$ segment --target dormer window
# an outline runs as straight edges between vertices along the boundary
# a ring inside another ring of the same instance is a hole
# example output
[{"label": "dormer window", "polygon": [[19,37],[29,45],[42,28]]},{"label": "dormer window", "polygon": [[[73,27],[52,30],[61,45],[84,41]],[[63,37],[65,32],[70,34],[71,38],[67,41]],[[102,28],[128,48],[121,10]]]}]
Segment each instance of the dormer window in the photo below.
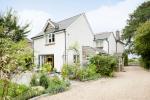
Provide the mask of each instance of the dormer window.
[{"label": "dormer window", "polygon": [[55,41],[55,34],[53,33],[49,33],[48,38],[48,42],[50,43],[54,43]]}]

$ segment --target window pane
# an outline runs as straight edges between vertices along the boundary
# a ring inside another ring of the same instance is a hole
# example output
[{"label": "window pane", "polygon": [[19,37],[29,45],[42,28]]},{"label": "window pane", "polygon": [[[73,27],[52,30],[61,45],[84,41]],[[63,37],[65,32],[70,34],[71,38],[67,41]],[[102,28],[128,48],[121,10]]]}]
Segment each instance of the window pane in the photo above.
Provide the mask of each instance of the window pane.
[{"label": "window pane", "polygon": [[55,40],[55,34],[52,34],[52,42],[56,41]]},{"label": "window pane", "polygon": [[54,36],[56,35],[52,34],[52,38],[56,37]]},{"label": "window pane", "polygon": [[76,55],[73,55],[73,62],[76,63]]},{"label": "window pane", "polygon": [[52,42],[56,41],[55,40],[55,38],[52,38]]},{"label": "window pane", "polygon": [[51,43],[51,39],[49,39],[49,43]]}]

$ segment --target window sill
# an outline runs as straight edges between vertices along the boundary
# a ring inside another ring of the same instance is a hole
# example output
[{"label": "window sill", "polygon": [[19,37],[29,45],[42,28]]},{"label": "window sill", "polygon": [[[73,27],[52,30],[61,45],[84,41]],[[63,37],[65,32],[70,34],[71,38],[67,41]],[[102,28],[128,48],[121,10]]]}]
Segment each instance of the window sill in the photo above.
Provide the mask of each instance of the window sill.
[{"label": "window sill", "polygon": [[49,43],[45,44],[45,46],[52,45],[56,44],[54,43]]}]

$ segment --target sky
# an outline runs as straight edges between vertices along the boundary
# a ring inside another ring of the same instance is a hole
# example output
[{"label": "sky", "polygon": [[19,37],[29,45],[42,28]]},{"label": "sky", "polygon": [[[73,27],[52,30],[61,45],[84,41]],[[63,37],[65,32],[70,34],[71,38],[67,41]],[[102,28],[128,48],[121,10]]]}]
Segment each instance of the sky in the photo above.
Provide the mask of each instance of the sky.
[{"label": "sky", "polygon": [[19,23],[22,25],[26,23],[30,23],[30,27],[31,31],[28,35],[29,39],[30,38],[41,32],[46,22],[49,18],[53,21],[57,22],[59,21],[67,18],[84,12],[85,13],[94,33],[107,32],[105,31],[110,32],[110,31],[114,32],[117,30],[122,30],[126,24],[126,20],[129,18],[129,14],[133,13],[133,12],[137,7],[138,6],[146,0],[0,0],[0,12],[4,12],[11,8],[15,10],[17,12],[17,16],[19,16]]}]

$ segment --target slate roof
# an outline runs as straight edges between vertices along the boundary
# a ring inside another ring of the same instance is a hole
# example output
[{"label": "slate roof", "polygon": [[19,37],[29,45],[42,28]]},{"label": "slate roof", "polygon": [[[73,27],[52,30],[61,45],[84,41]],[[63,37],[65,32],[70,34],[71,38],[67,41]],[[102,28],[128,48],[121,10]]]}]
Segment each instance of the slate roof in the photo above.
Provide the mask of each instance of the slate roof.
[{"label": "slate roof", "polygon": [[83,14],[79,14],[79,15],[74,16],[64,20],[57,22],[59,25],[59,29],[62,30],[60,29],[65,29],[71,25],[74,21],[82,15]]},{"label": "slate roof", "polygon": [[[68,28],[74,21],[82,15],[83,15],[83,13],[78,15],[77,15],[63,20],[56,23],[52,21],[51,22],[51,23],[59,28],[56,30],[60,30]],[[43,31],[39,33],[35,36],[32,38],[38,37],[44,35],[44,32]]]},{"label": "slate roof", "polygon": [[104,39],[108,38],[110,36],[111,32],[101,32],[103,33],[99,33],[94,35],[95,39],[95,40]]}]

